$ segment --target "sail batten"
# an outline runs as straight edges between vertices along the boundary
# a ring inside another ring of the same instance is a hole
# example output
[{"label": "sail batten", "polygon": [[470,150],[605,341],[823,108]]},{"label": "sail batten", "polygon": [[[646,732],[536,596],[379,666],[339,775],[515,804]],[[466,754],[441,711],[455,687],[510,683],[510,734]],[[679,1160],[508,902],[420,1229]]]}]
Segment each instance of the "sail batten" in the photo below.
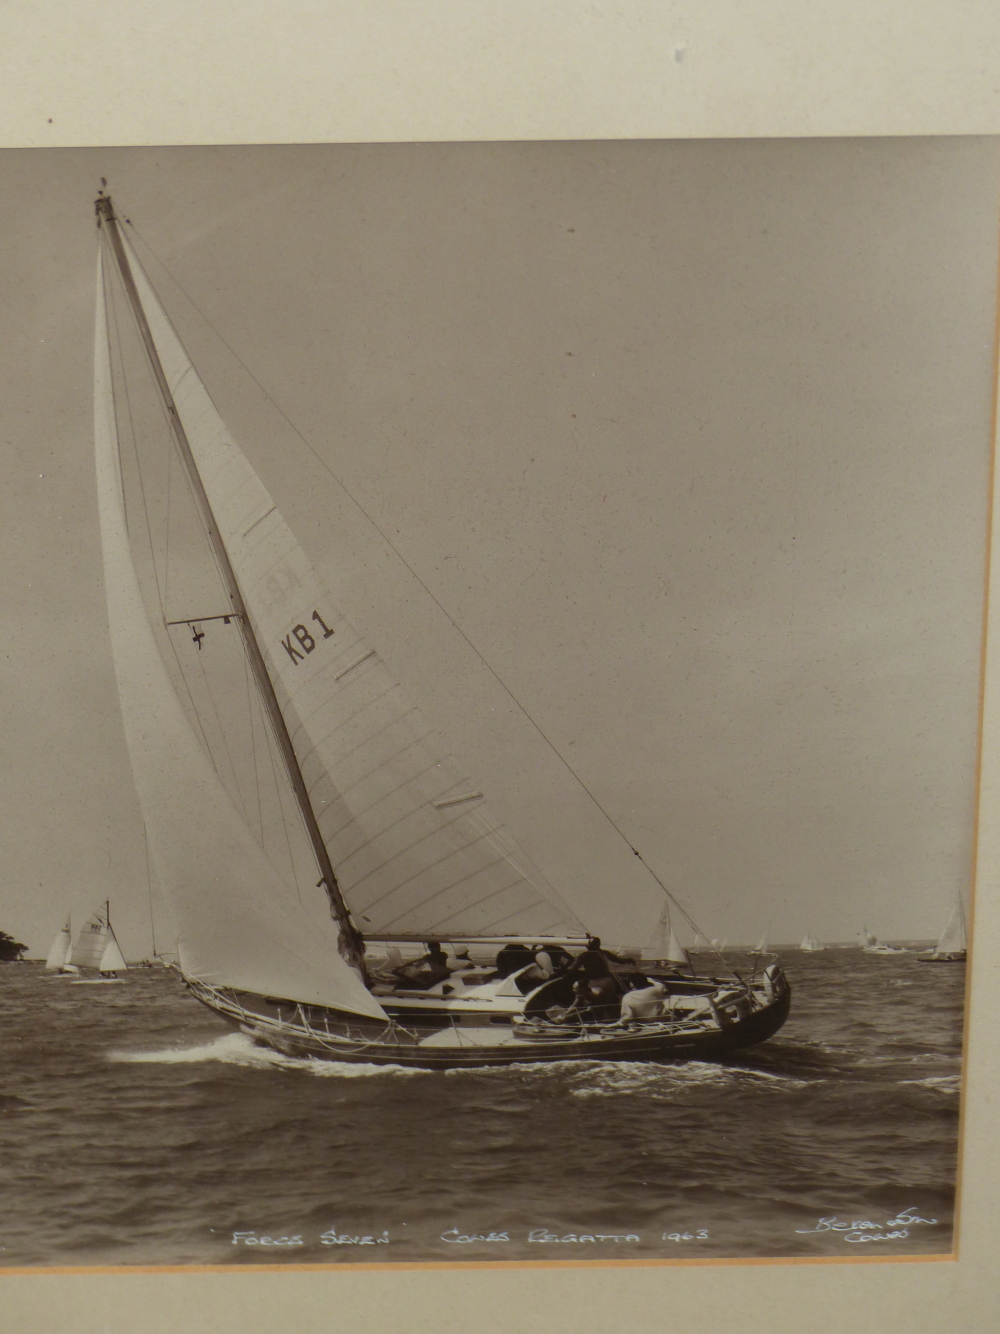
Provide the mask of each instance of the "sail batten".
[{"label": "sail batten", "polygon": [[[362,930],[380,931],[403,922],[413,931],[481,932],[486,901],[499,897],[491,916],[529,934],[544,925],[571,933],[583,928],[488,810],[485,799],[403,694],[379,655],[334,606],[328,590],[289,529],[275,503],[223,423],[128,244],[123,238],[150,332],[214,518],[250,618],[300,772],[305,796],[354,923]],[[507,867],[506,883],[490,878],[499,865]]]}]

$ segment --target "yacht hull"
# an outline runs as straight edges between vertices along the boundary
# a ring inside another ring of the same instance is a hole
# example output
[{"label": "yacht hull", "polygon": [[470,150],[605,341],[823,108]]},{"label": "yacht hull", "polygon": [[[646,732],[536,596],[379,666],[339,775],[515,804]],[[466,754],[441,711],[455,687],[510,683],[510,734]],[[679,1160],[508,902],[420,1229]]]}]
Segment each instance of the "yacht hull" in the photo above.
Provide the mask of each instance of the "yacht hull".
[{"label": "yacht hull", "polygon": [[498,1026],[478,1019],[472,1024],[451,1023],[428,1029],[404,1028],[395,1021],[386,1026],[330,1012],[323,1014],[290,1002],[225,992],[185,979],[195,999],[258,1042],[291,1057],[432,1070],[550,1063],[575,1060],[673,1062],[716,1060],[769,1039],[782,1027],[790,1010],[791,990],[782,973],[771,998],[727,1022],[715,1016],[701,1020],[649,1020],[628,1028],[612,1022],[581,1023],[573,1026],[527,1020]]}]

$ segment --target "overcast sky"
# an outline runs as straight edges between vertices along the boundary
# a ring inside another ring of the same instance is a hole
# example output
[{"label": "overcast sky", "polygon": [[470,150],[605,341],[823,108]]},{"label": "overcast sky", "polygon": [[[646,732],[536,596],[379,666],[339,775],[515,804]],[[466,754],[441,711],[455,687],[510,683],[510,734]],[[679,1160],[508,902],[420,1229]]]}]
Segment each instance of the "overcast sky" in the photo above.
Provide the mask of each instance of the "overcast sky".
[{"label": "overcast sky", "polygon": [[[138,231],[135,244],[228,422],[352,621],[372,641],[549,878],[605,937],[625,944],[648,936],[661,896],[561,757],[711,936],[740,939],[854,936],[864,922],[882,936],[935,936],[970,874],[995,308],[1000,151],[995,141],[947,139],[10,151],[0,154],[2,320],[4,737],[0,925],[41,953],[71,907],[78,921],[109,895],[126,955],[151,950],[143,839],[118,714],[105,615],[92,460],[93,199],[101,175]],[[142,245],[162,260],[309,443],[300,439]]]}]

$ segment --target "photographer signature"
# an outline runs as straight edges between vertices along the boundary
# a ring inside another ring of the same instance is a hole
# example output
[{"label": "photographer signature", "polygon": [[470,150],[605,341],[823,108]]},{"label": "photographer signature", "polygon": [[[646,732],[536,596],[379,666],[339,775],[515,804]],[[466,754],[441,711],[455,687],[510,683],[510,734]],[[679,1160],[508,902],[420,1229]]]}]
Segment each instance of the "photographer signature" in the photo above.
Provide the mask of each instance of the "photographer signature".
[{"label": "photographer signature", "polygon": [[911,1227],[919,1225],[934,1226],[939,1220],[921,1217],[912,1207],[907,1207],[888,1220],[881,1222],[862,1220],[843,1221],[834,1216],[820,1218],[816,1226],[808,1229],[795,1229],[798,1235],[829,1232],[842,1233],[844,1242],[852,1244],[899,1241],[909,1237]]}]

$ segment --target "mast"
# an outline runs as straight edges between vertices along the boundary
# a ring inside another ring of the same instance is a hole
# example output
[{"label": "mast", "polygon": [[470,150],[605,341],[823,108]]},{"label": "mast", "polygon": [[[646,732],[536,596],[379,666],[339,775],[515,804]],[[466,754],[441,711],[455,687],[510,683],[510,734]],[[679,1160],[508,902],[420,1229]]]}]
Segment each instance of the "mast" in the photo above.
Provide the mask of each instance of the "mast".
[{"label": "mast", "polygon": [[314,854],[333,915],[339,926],[339,949],[345,960],[364,974],[364,940],[352,920],[340,888],[310,800],[303,775],[241,591],[158,354],[138,292],[110,197],[102,194],[94,201],[99,225],[106,231],[177,446],[188,475],[198,508],[218,565],[245,647],[250,666],[278,745]]}]

